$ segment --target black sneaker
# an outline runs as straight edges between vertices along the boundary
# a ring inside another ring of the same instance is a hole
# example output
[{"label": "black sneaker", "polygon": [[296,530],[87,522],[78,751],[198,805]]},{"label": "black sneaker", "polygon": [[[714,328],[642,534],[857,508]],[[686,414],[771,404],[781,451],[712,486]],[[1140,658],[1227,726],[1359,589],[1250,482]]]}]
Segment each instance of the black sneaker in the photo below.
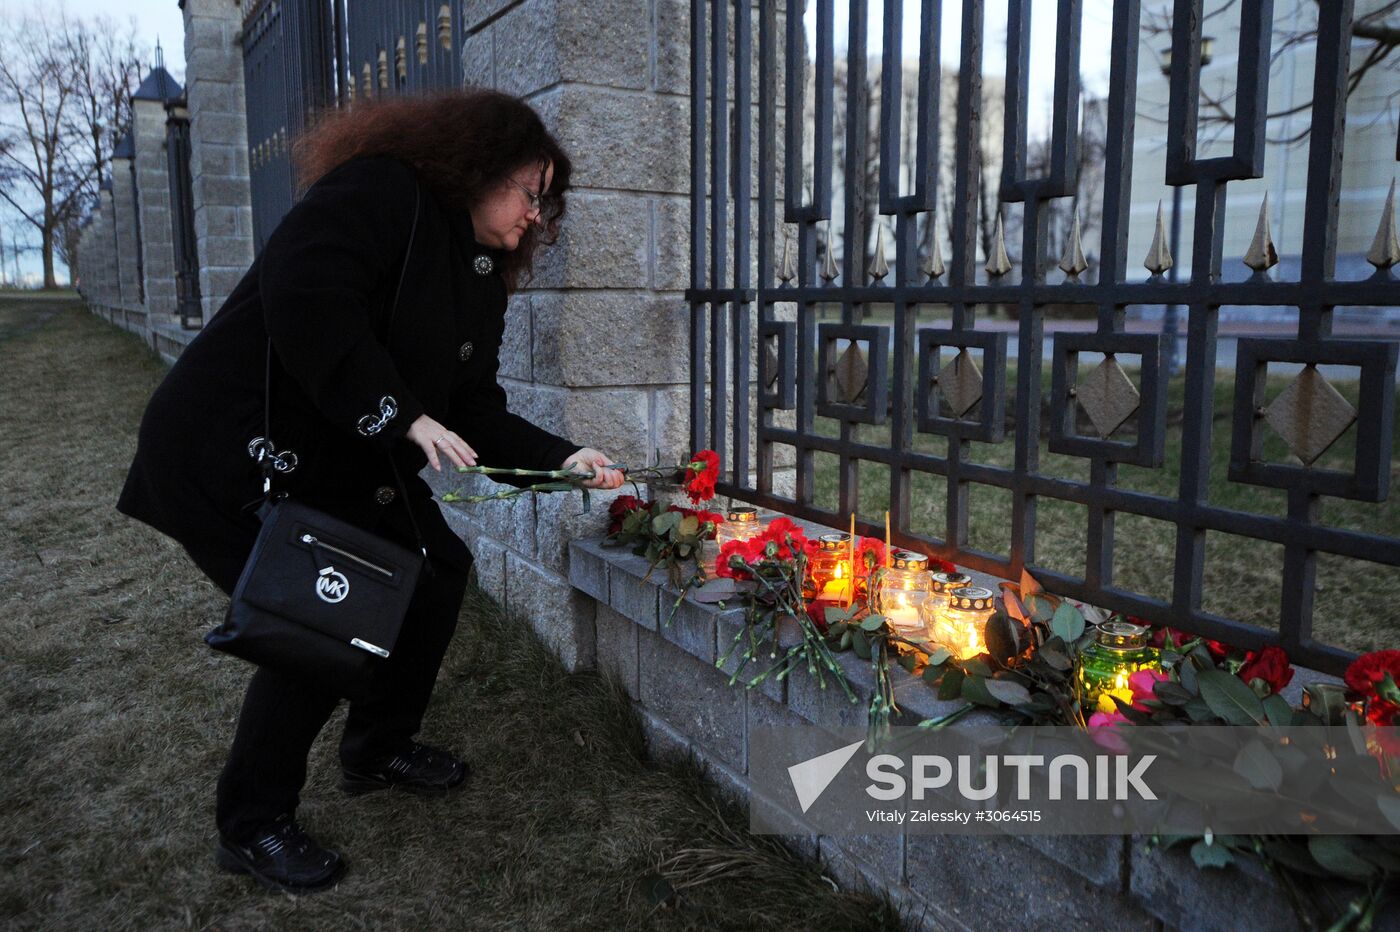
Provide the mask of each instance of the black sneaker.
[{"label": "black sneaker", "polygon": [[265,888],[292,893],[306,893],[325,889],[340,879],[347,868],[340,854],[319,844],[297,824],[290,814],[284,814],[265,827],[246,845],[235,844],[221,836],[216,851],[216,861],[221,868],[234,873],[249,874]]},{"label": "black sneaker", "polygon": [[461,785],[469,775],[469,766],[451,753],[411,741],[411,749],[371,767],[343,767],[340,787],[346,794],[357,795],[393,787],[420,794],[433,795],[445,793]]}]

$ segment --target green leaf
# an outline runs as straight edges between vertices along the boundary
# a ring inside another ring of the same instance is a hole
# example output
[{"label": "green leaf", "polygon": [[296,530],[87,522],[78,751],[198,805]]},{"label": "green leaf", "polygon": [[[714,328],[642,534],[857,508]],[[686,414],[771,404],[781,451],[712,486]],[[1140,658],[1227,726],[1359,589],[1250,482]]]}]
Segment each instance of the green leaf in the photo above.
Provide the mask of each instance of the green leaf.
[{"label": "green leaf", "polygon": [[1199,694],[1198,669],[1188,655],[1177,667],[1178,677],[1183,688],[1193,694]]},{"label": "green leaf", "polygon": [[1068,656],[1058,647],[1046,645],[1035,654],[1053,669],[1063,672],[1069,670],[1072,665]]},{"label": "green leaf", "polygon": [[1377,804],[1383,815],[1396,829],[1400,831],[1400,797],[1388,792],[1383,792],[1377,796]]},{"label": "green leaf", "polygon": [[1076,640],[1084,633],[1086,624],[1083,615],[1078,609],[1066,602],[1062,602],[1055,611],[1050,623],[1051,631],[1068,643]]},{"label": "green leaf", "polygon": [[1318,864],[1335,875],[1357,881],[1369,881],[1379,873],[1379,868],[1365,861],[1354,853],[1345,836],[1328,835],[1324,836],[1311,836],[1308,841],[1309,852]]},{"label": "green leaf", "polygon": [[861,630],[852,630],[852,648],[858,657],[864,660],[869,660],[872,654],[870,642],[868,636]]},{"label": "green leaf", "polygon": [[986,663],[979,658],[973,658],[963,662],[963,668],[966,674],[971,675],[978,675],[986,677],[991,677],[992,671]]},{"label": "green leaf", "polygon": [[884,627],[886,619],[883,615],[869,615],[859,624],[862,630],[868,632],[876,632],[880,630]]},{"label": "green leaf", "polygon": [[941,665],[947,661],[951,655],[947,648],[937,647],[928,653],[927,664],[931,667],[935,667]]},{"label": "green leaf", "polygon": [[1222,670],[1204,670],[1199,673],[1198,679],[1202,698],[1213,712],[1228,723],[1234,725],[1265,724],[1267,720],[1263,706],[1257,695],[1237,677]]},{"label": "green leaf", "polygon": [[1261,701],[1269,722],[1275,726],[1282,727],[1287,726],[1291,723],[1294,711],[1287,701],[1283,697],[1273,693]]},{"label": "green leaf", "polygon": [[960,669],[953,667],[947,669],[942,676],[939,687],[938,698],[943,701],[949,701],[959,698],[962,694],[962,686],[965,676]]},{"label": "green leaf", "polygon": [[682,516],[677,512],[665,512],[652,519],[652,529],[655,534],[659,536],[664,536],[672,529],[679,525]]},{"label": "green leaf", "polygon": [[985,681],[986,690],[994,697],[1004,703],[1012,706],[1027,705],[1031,703],[1032,699],[1030,692],[1021,684],[1013,681],[993,678]]},{"label": "green leaf", "polygon": [[1222,845],[1216,844],[1208,844],[1202,839],[1191,846],[1190,853],[1193,861],[1199,869],[1211,868],[1222,869],[1230,865],[1233,861],[1233,857],[1230,851]]},{"label": "green leaf", "polygon": [[908,672],[912,674],[918,663],[918,656],[914,653],[910,652],[900,654],[898,660],[899,665]]},{"label": "green leaf", "polygon": [[1311,683],[1304,687],[1304,707],[1328,724],[1341,724],[1348,705],[1345,698],[1345,687],[1339,684]]},{"label": "green leaf", "polygon": [[1391,673],[1387,672],[1379,683],[1375,686],[1376,695],[1380,698],[1385,700],[1393,704],[1400,704],[1400,686],[1397,686],[1396,682]]},{"label": "green leaf", "polygon": [[1251,741],[1238,752],[1234,762],[1234,771],[1243,777],[1256,789],[1276,790],[1281,786],[1283,778],[1282,767],[1278,761],[1260,741]]},{"label": "green leaf", "polygon": [[987,622],[984,629],[984,638],[988,652],[998,663],[1005,664],[1020,655],[1025,646],[1023,636],[1025,629],[1021,623],[1013,619],[1004,612],[997,612]]},{"label": "green leaf", "polygon": [[1195,698],[1193,694],[1177,683],[1169,681],[1159,681],[1154,686],[1154,696],[1164,704],[1179,707],[1185,705]]},{"label": "green leaf", "polygon": [[990,681],[986,678],[981,676],[968,676],[963,679],[961,686],[961,697],[976,704],[994,708],[1001,704],[997,698],[991,693],[987,685]]}]

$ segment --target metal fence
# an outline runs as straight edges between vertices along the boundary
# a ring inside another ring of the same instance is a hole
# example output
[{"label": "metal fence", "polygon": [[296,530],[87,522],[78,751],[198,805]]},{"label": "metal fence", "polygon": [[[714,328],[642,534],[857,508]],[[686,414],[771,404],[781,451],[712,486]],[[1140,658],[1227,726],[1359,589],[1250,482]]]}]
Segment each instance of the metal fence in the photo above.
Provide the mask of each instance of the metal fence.
[{"label": "metal fence", "polygon": [[203,318],[199,280],[199,263],[194,221],[194,209],[190,163],[191,147],[189,114],[184,102],[180,100],[167,105],[166,142],[167,165],[170,194],[172,237],[178,314],[184,328],[193,329],[200,326]]},{"label": "metal fence", "polygon": [[[841,528],[858,508],[862,463],[886,470],[895,541],[1015,580],[1026,567],[1055,592],[1246,647],[1281,644],[1298,663],[1339,671],[1350,655],[1311,636],[1318,553],[1400,567],[1400,540],[1323,524],[1318,509],[1325,497],[1381,502],[1390,488],[1396,344],[1331,336],[1334,307],[1400,305],[1400,286],[1385,260],[1368,281],[1334,281],[1352,1],[1320,3],[1300,276],[1295,281],[1273,280],[1268,255],[1254,256],[1255,275],[1242,283],[1221,281],[1223,216],[1230,182],[1262,176],[1272,2],[1242,3],[1233,153],[1221,158],[1196,158],[1202,0],[1174,0],[1166,183],[1195,190],[1190,279],[1169,282],[1161,248],[1147,281],[1129,281],[1127,248],[1141,16],[1137,0],[1113,3],[1100,269],[1096,281],[1084,282],[1072,247],[1054,273],[1048,251],[1048,204],[1075,192],[1081,45],[1079,0],[1058,0],[1051,124],[1045,171],[1027,171],[1027,104],[1032,84],[1048,88],[1051,75],[1030,73],[1031,1],[1009,0],[1001,200],[1022,205],[1019,281],[996,240],[979,282],[977,205],[985,0],[962,0],[960,61],[946,73],[940,60],[941,2],[922,0],[915,126],[902,124],[903,4],[890,0],[873,12],[865,0],[850,1],[846,76],[867,74],[867,29],[871,15],[883,15],[879,179],[873,204],[860,184],[844,184],[843,204],[832,203],[834,0],[810,0],[815,9],[812,152],[805,158],[803,128],[806,33],[794,10],[780,35],[777,3],[691,1],[691,440],[719,452],[727,468],[719,492]],[[1222,507],[1209,500],[1218,316],[1221,306],[1296,307],[1297,333],[1277,339],[1238,339],[1228,481],[1286,490],[1286,514],[1259,514]],[[1283,557],[1277,630],[1243,624],[1201,607],[1205,538],[1214,531],[1281,545]],[[1161,335],[1125,332],[1128,305],[1176,305],[1187,311],[1179,486],[1175,498],[1119,487],[1119,465],[1164,466],[1168,380]],[[1140,515],[1175,526],[1171,597],[1157,598],[1114,585],[1115,516]],[[1051,499],[1085,508],[1087,546],[1081,575],[1052,570],[1036,561],[1037,502]],[[1011,498],[1010,552],[993,554],[969,547],[969,491],[979,485],[1004,490]],[[937,203],[940,155],[952,149],[951,249],[947,264],[919,243]],[[917,533],[910,525],[912,486],[917,476],[942,479],[946,525],[943,534]],[[847,80],[844,178],[857,177],[867,145],[863,81]],[[1044,334],[1046,307],[1059,304],[1092,305],[1097,323],[1093,332]],[[1040,467],[1041,410],[1045,409],[1049,451],[1088,461],[1088,481],[1066,479]],[[876,213],[892,219],[895,261],[886,271],[860,247]],[[1008,364],[1007,335],[978,327],[977,310],[989,306],[1011,307],[1018,314],[1015,373]],[[1343,402],[1317,366],[1354,366],[1360,378],[1359,406]],[[817,455],[836,460],[839,491],[835,509],[816,502]],[[1319,451],[1348,428],[1356,432],[1350,469],[1323,468]],[[818,226],[842,208],[847,243],[838,268]],[[1266,405],[1269,364],[1303,364],[1291,387]],[[940,139],[940,84],[956,80],[956,133]],[[910,132],[917,134],[911,179],[901,194],[896,146]],[[1013,466],[979,463],[974,444],[1013,444]],[[779,450],[792,452],[796,495],[778,494]],[[947,324],[916,326],[920,305],[950,307]],[[1282,435],[1292,456],[1266,460],[1263,439],[1270,429]],[[778,220],[796,226],[795,254],[777,255]],[[891,323],[865,321],[865,308],[890,305]],[[918,448],[926,436],[946,437],[946,455]],[[821,322],[820,305],[840,305],[840,322]],[[869,424],[889,429],[889,443],[867,440]],[[778,162],[779,117],[785,114],[783,163]],[[1078,360],[1091,354],[1102,363],[1086,374]],[[860,520],[862,533],[884,534],[877,522]],[[1010,403],[1014,426],[1006,432],[1002,398]],[[1118,358],[1139,360],[1134,381]]]},{"label": "metal fence", "polygon": [[263,0],[252,5],[244,21],[243,46],[255,247],[257,251],[294,201],[296,181],[290,157],[291,145],[325,107],[352,105],[355,100],[460,85],[461,0],[448,4],[422,0]]}]

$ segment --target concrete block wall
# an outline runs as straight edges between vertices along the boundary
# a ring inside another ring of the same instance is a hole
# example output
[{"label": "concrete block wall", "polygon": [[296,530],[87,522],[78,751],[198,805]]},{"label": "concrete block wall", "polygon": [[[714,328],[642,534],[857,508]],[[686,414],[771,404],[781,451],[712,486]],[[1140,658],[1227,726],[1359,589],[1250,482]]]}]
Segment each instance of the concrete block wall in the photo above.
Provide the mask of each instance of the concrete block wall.
[{"label": "concrete block wall", "polygon": [[[676,462],[687,454],[688,308],[682,293],[688,282],[688,150],[688,73],[673,73],[678,61],[687,61],[688,9],[667,0],[609,0],[579,5],[556,0],[478,0],[465,4],[462,58],[465,84],[495,88],[524,97],[536,108],[572,158],[574,173],[565,227],[558,243],[537,253],[534,281],[511,299],[500,374],[514,411],[579,444],[597,447],[623,463]],[[452,510],[450,518],[476,553],[481,584],[511,609],[529,620],[571,666],[589,665],[594,651],[595,605],[568,585],[569,541],[596,528],[609,495],[595,497],[594,514],[580,517],[578,496],[545,497],[535,501]],[[440,489],[457,484],[433,479]]]},{"label": "concrete block wall", "polygon": [[139,271],[135,186],[131,158],[114,158],[109,166],[111,170],[114,236],[118,268],[118,286],[119,304],[125,307],[140,307],[144,305]]},{"label": "concrete block wall", "polygon": [[166,110],[160,101],[139,99],[133,102],[133,121],[132,134],[135,151],[136,182],[146,311],[149,324],[178,322],[166,139]]},{"label": "concrete block wall", "polygon": [[254,249],[242,53],[239,38],[244,7],[236,0],[187,0],[183,5],[187,70],[186,97],[190,120],[191,153],[190,164],[195,233],[199,251],[200,289],[204,320],[209,320],[226,299],[253,261]]},{"label": "concrete block wall", "polygon": [[[1231,932],[1241,928],[1296,929],[1288,894],[1260,863],[1242,858],[1229,869],[1200,871],[1184,850],[1160,851],[1141,837],[1101,836],[823,835],[771,800],[757,798],[749,783],[748,739],[754,726],[864,727],[874,683],[869,664],[849,652],[836,655],[859,699],[853,705],[838,688],[819,689],[804,669],[796,670],[786,681],[751,690],[727,684],[732,668],[715,668],[744,624],[740,610],[684,601],[665,624],[677,594],[663,585],[662,573],[647,574],[647,563],[623,549],[602,547],[601,531],[592,539],[571,543],[570,582],[595,611],[593,655],[598,669],[616,678],[635,703],[654,755],[692,755],[740,806],[762,805],[763,823],[781,831],[788,846],[820,860],[829,876],[844,887],[887,891],[912,928],[971,930],[995,928],[1146,930],[1174,929]],[[909,725],[953,711],[961,702],[939,702],[934,691],[896,666],[891,672],[896,698],[904,713],[895,723]],[[1400,905],[1378,916],[1376,928],[1400,929]],[[1289,701],[1300,702],[1301,684],[1320,677],[1308,673],[1295,678]],[[985,713],[973,713],[948,727],[990,722]],[[1332,892],[1340,905],[1358,891],[1340,884]]]}]

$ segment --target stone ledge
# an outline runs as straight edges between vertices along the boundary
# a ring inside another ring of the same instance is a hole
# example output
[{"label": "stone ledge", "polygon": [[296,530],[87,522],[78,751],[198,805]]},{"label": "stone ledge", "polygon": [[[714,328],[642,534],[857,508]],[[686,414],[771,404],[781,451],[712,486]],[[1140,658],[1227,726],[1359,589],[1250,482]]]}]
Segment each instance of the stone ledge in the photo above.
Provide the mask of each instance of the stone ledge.
[{"label": "stone ledge", "polygon": [[[818,837],[801,819],[765,801],[760,807],[766,822],[782,817],[784,843],[820,862],[843,887],[869,886],[889,894],[913,928],[983,928],[990,919],[1022,924],[1092,923],[1114,929],[1195,928],[1233,930],[1243,909],[1270,927],[1287,928],[1295,924],[1286,894],[1262,865],[1245,857],[1224,871],[1198,871],[1184,851],[1149,851],[1143,838],[1115,836],[988,836]],[[571,585],[607,606],[607,626],[597,633],[598,664],[630,680],[645,727],[655,743],[694,755],[729,795],[759,805],[748,783],[748,740],[752,727],[771,725],[864,726],[874,679],[869,664],[847,651],[835,655],[858,699],[854,704],[831,682],[822,690],[804,668],[782,681],[770,678],[753,690],[728,684],[735,660],[719,665],[744,623],[741,608],[681,601],[670,624],[665,623],[678,592],[640,557],[595,541],[573,541],[568,548]],[[897,666],[890,671],[900,712],[895,724],[909,725],[956,710],[962,703],[938,700],[935,692]],[[1043,893],[1032,902],[993,897],[994,877],[1033,877]],[[1301,669],[1287,693],[1295,703],[1303,680],[1329,679]],[[977,709],[949,727],[991,722],[991,713]],[[779,628],[779,645],[793,643],[795,624]],[[1389,911],[1376,928],[1400,928]],[[624,635],[629,622],[637,640]]]}]

